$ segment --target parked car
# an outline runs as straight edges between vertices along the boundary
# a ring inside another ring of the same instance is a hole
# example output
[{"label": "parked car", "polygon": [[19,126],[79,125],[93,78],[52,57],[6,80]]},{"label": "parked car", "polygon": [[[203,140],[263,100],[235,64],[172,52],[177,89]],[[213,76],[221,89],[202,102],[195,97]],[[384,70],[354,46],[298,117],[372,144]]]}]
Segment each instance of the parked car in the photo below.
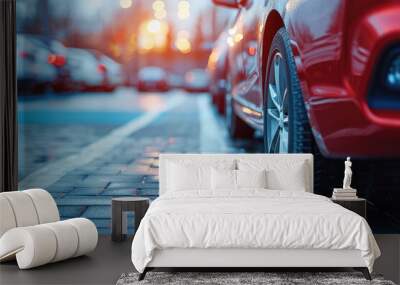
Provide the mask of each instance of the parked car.
[{"label": "parked car", "polygon": [[225,114],[225,96],[228,86],[227,74],[228,72],[228,43],[227,45],[228,31],[223,31],[217,40],[208,60],[207,69],[210,76],[210,85],[209,89],[212,103],[216,106],[217,109],[220,114]]},{"label": "parked car", "polygon": [[98,71],[102,74],[103,79],[101,88],[102,90],[111,92],[115,90],[115,88],[122,85],[123,81],[121,65],[109,57],[102,53],[96,50],[89,50],[96,58],[98,63],[98,68],[97,66]]},{"label": "parked car", "polygon": [[197,68],[199,69],[193,69],[185,73],[184,80],[184,89],[188,92],[208,92],[209,90],[209,86],[210,82],[209,75],[205,69],[201,69]]},{"label": "parked car", "polygon": [[137,82],[137,86],[138,90],[142,92],[151,91],[167,91],[169,88],[167,74],[163,68],[152,66],[147,66],[149,67],[144,67],[139,70],[138,75]]},{"label": "parked car", "polygon": [[99,69],[98,62],[96,58],[92,53],[87,50],[78,48],[68,48],[68,57],[67,66],[70,72],[69,88],[73,90],[89,91],[98,90],[103,86],[103,71]]},{"label": "parked car", "polygon": [[230,83],[231,87],[227,96],[227,124],[232,137],[249,137],[255,129],[263,132],[266,152],[299,152],[320,152],[326,157],[400,157],[400,151],[400,63],[400,2],[387,0],[379,1],[368,0],[300,1],[287,0],[273,1],[245,1],[213,0],[218,4],[238,9],[239,15],[229,30],[229,51],[228,58]]},{"label": "parked car", "polygon": [[17,34],[17,45],[16,49],[17,55],[16,59],[17,65],[17,71],[18,89],[21,91],[38,92],[42,92],[46,89],[51,88],[52,84],[57,78],[57,69],[55,65],[49,63],[49,58],[51,58],[52,54],[48,47],[34,36],[23,34]]}]

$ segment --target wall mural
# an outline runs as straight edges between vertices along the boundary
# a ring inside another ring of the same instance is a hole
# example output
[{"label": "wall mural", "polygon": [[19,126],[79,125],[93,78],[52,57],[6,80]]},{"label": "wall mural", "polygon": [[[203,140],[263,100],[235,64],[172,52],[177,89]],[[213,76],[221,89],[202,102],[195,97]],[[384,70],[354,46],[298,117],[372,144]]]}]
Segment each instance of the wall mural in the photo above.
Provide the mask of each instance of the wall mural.
[{"label": "wall mural", "polygon": [[[334,188],[345,188],[348,193],[339,192],[334,195],[354,195],[350,187],[357,189],[357,195],[368,200],[367,219],[375,233],[400,233],[399,130],[400,48],[392,42],[400,37],[400,24],[391,22],[379,27],[361,17],[379,10],[375,1],[364,1],[361,9],[354,3],[348,3],[346,13],[342,13],[344,1],[334,0],[325,5],[323,13],[315,15],[317,1],[306,1],[301,5],[284,7],[288,20],[284,22],[278,18],[266,24],[260,13],[268,8],[260,0],[240,9],[226,9],[205,1],[171,0],[137,1],[127,0],[69,1],[47,0],[18,0],[17,4],[17,50],[19,157],[19,189],[43,188],[49,191],[58,204],[61,219],[82,216],[94,221],[100,233],[110,233],[111,197],[134,196],[156,198],[158,194],[158,154],[165,152],[190,153],[312,153],[314,157],[314,192],[331,197]],[[376,13],[376,17],[390,17],[392,8],[387,5],[383,14]]]}]

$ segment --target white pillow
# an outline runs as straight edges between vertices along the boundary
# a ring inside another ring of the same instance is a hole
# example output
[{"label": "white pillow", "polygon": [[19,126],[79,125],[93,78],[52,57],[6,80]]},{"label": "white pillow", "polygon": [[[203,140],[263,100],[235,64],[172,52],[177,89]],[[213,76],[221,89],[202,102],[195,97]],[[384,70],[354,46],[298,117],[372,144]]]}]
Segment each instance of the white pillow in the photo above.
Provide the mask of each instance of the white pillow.
[{"label": "white pillow", "polygon": [[235,190],[236,188],[236,170],[225,169],[218,169],[212,168],[211,173],[211,182],[212,186],[210,187],[214,190]]},{"label": "white pillow", "polygon": [[237,163],[238,163],[238,170],[255,170],[266,169],[267,188],[274,190],[303,191],[305,192],[309,188],[309,184],[312,181],[309,181],[308,168],[307,162],[304,160],[299,160],[283,159],[271,161],[263,160],[259,160],[239,159]]},{"label": "white pillow", "polygon": [[236,161],[231,160],[231,161],[220,160],[212,161],[200,161],[180,160],[175,161],[170,161],[166,164],[167,170],[167,191],[178,191],[205,190],[211,190],[211,168],[220,169],[234,169],[236,165]]},{"label": "white pillow", "polygon": [[268,187],[270,189],[277,190],[300,191],[306,192],[306,189],[308,189],[308,180],[306,176],[304,171],[305,163],[293,164],[291,168],[287,169],[279,169],[275,168],[267,171],[267,175]]},{"label": "white pillow", "polygon": [[210,175],[211,167],[201,167],[197,166],[187,167],[181,164],[169,163],[168,168],[168,189],[171,191],[185,191],[205,189],[211,189],[210,180]]},{"label": "white pillow", "polygon": [[238,190],[242,188],[266,188],[267,184],[266,177],[266,170],[253,170],[249,171],[243,170],[234,170],[214,169],[214,167],[211,171],[212,190],[216,191],[220,191],[222,190],[227,191],[231,191]]},{"label": "white pillow", "polygon": [[267,172],[264,168],[264,170],[235,170],[236,174],[237,188],[267,188]]}]

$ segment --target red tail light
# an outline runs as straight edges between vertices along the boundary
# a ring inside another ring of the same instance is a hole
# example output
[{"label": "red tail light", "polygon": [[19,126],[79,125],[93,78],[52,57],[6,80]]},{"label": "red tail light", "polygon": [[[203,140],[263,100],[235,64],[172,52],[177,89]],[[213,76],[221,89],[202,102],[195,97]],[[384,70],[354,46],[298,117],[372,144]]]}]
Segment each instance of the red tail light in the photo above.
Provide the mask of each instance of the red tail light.
[{"label": "red tail light", "polygon": [[103,64],[99,64],[97,68],[99,73],[105,73],[107,70],[106,66]]},{"label": "red tail light", "polygon": [[48,57],[48,63],[53,65],[57,67],[59,67],[64,66],[66,62],[66,58],[64,56],[55,54],[50,54]]},{"label": "red tail light", "polygon": [[255,56],[256,54],[256,48],[254,47],[248,47],[248,54],[251,56]]}]

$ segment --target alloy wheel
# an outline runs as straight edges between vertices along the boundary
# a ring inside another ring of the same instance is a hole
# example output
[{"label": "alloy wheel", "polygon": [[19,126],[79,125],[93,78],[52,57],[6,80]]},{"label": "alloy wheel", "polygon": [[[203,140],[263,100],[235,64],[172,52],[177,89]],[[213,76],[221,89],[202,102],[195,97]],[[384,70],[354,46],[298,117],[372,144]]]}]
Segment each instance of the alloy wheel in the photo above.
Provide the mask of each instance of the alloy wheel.
[{"label": "alloy wheel", "polygon": [[280,52],[276,52],[270,66],[268,82],[268,95],[266,112],[266,127],[267,151],[270,153],[288,153],[289,149],[289,128],[288,87],[288,83],[286,65]]}]

